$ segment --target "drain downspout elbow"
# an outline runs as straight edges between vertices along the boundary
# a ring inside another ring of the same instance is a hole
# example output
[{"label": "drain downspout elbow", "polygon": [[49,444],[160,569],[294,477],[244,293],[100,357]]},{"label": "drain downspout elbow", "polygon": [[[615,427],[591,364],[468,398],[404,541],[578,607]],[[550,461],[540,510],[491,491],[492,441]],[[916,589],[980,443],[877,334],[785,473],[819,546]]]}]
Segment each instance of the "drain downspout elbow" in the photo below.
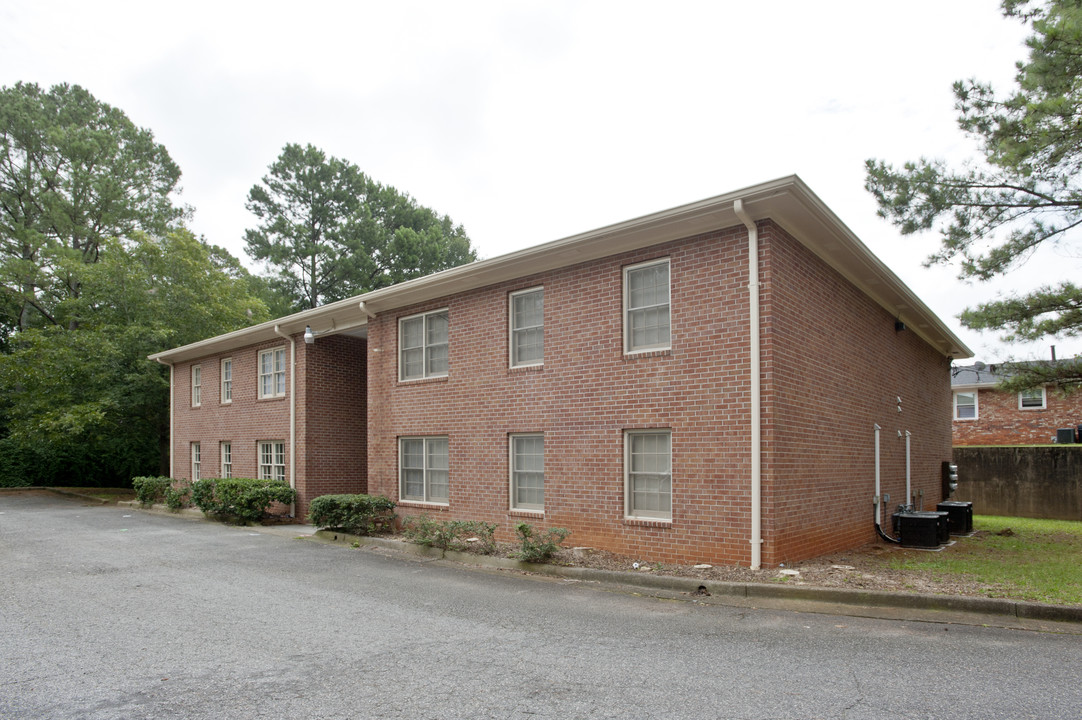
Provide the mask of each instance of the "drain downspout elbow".
[{"label": "drain downspout elbow", "polygon": [[748,230],[749,347],[750,363],[751,445],[751,569],[759,569],[761,565],[762,540],[761,475],[761,391],[760,382],[761,368],[760,345],[760,305],[759,301],[758,238],[757,226],[745,210],[742,200],[738,199],[734,203],[734,212]]}]

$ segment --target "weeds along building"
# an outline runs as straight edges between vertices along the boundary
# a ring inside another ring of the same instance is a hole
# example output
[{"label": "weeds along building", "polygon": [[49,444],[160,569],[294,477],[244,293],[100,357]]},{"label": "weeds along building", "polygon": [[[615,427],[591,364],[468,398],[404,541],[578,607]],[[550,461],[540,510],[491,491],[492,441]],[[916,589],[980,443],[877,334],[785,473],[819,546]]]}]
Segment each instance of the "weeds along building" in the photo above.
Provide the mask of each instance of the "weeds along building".
[{"label": "weeds along building", "polygon": [[[901,504],[909,472],[914,501],[932,508],[941,496],[941,465],[951,459],[951,359],[971,357],[969,350],[795,175],[457,268],[150,356],[171,366],[171,444],[173,477],[255,476],[283,478],[299,490],[298,520],[312,498],[325,493],[368,492],[396,499],[399,513],[494,522],[507,540],[518,522],[571,529],[570,542],[666,562],[702,562],[771,566],[874,541],[874,504],[890,493]],[[884,497],[875,495],[876,468]]]}]

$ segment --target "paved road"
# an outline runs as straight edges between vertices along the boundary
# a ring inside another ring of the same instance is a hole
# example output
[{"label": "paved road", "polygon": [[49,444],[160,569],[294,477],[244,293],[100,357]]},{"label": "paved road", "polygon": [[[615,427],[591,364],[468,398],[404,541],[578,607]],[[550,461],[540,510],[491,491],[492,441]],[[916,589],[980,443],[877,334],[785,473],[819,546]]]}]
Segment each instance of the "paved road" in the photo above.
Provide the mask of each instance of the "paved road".
[{"label": "paved road", "polygon": [[306,718],[714,718],[735,719],[1072,718],[1082,717],[1082,640],[1078,636],[768,611],[637,597],[564,581],[466,570],[460,567],[111,507],[95,507],[53,496],[0,494],[0,718]]}]

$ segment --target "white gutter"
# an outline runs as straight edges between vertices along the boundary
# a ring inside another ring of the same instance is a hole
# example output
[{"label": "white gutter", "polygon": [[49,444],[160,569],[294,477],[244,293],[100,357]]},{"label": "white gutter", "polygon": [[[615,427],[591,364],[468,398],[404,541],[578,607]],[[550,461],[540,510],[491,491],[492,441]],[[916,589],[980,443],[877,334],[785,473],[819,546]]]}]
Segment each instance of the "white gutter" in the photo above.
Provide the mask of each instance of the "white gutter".
[{"label": "white gutter", "polygon": [[733,207],[734,212],[748,229],[749,317],[751,432],[751,569],[756,570],[761,567],[762,536],[761,481],[761,397],[760,376],[761,372],[760,341],[760,319],[757,227],[746,211],[742,199],[735,199]]},{"label": "white gutter", "polygon": [[174,467],[174,450],[173,446],[174,438],[174,364],[157,358],[158,363],[169,366],[169,379],[169,474],[170,478],[175,478]]},{"label": "white gutter", "polygon": [[[290,460],[289,483],[292,489],[296,489],[295,477],[296,461],[296,388],[295,377],[296,373],[295,356],[295,341],[292,336],[281,332],[278,324],[274,324],[274,333],[290,341]],[[296,503],[292,502],[290,508],[290,514],[295,520],[296,514]]]},{"label": "white gutter", "polygon": [[911,431],[905,431],[906,449],[906,505],[911,507],[912,503],[911,476],[911,457],[910,453],[911,447]]},{"label": "white gutter", "polygon": [[880,434],[881,428],[878,424],[874,424],[875,452],[874,458],[875,468],[875,489],[873,501],[875,505],[875,524],[877,528],[881,527],[880,479]]}]

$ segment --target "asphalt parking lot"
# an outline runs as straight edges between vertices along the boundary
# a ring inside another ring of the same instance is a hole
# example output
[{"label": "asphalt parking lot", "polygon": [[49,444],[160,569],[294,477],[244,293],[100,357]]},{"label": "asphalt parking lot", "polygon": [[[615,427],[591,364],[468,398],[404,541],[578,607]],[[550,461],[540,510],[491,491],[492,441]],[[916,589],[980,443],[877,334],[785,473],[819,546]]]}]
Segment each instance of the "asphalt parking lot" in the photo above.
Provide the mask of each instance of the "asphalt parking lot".
[{"label": "asphalt parking lot", "polygon": [[0,493],[0,718],[735,718],[1078,718],[1082,697],[1076,671],[1082,661],[1082,641],[1072,635],[924,622],[880,620],[698,603],[639,596],[574,581],[470,569],[403,555],[324,544],[271,533],[87,504],[42,493]]}]

